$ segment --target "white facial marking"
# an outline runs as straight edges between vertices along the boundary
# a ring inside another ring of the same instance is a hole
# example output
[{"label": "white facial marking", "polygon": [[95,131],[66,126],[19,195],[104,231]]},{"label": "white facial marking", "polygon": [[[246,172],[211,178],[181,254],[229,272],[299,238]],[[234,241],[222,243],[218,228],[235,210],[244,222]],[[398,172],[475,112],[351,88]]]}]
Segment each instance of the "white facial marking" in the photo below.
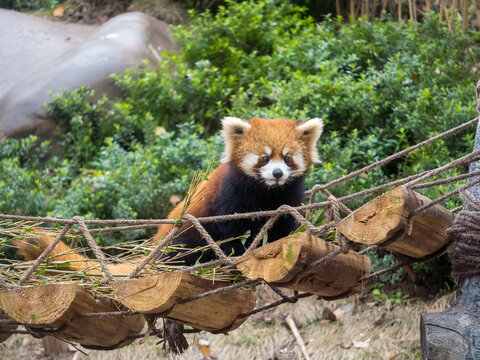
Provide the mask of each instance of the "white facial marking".
[{"label": "white facial marking", "polygon": [[[271,161],[260,169],[260,175],[267,185],[271,186],[276,185],[284,185],[286,181],[289,177],[292,171],[283,161],[278,160]],[[282,172],[282,176],[277,178],[273,175],[273,171],[277,169]]]},{"label": "white facial marking", "polygon": [[284,148],[282,152],[283,156],[287,155],[289,151],[289,148],[287,147],[285,148]]},{"label": "white facial marking", "polygon": [[255,177],[255,173],[253,170],[254,166],[258,163],[259,157],[259,156],[253,153],[248,153],[250,154],[247,154],[239,165],[242,170],[248,175],[253,176]]},{"label": "white facial marking", "polygon": [[298,169],[299,172],[304,173],[305,169],[305,164],[304,159],[302,154],[294,154],[292,158],[296,165],[297,165]]},{"label": "white facial marking", "polygon": [[266,146],[265,145],[264,151],[265,149],[265,152],[269,157],[272,153],[272,149],[270,147]]}]

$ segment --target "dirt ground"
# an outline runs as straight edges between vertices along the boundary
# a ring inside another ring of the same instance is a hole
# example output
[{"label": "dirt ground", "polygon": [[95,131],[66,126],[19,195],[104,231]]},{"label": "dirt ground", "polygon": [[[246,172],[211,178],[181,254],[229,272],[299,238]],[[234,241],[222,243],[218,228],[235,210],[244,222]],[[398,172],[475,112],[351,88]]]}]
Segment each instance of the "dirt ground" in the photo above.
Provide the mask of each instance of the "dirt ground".
[{"label": "dirt ground", "polygon": [[[285,322],[286,315],[292,314],[312,360],[353,360],[370,359],[403,360],[421,359],[419,324],[420,313],[440,311],[449,306],[454,300],[454,292],[442,297],[426,302],[415,298],[403,300],[398,306],[392,301],[379,303],[370,297],[361,303],[353,297],[333,302],[318,301],[312,298],[301,299],[297,304],[285,304],[269,312],[258,314],[250,318],[238,329],[227,335],[198,334],[186,336],[191,347],[183,354],[179,356],[164,353],[163,345],[156,345],[158,338],[149,338],[142,346],[137,342],[121,349],[110,351],[97,351],[82,349],[83,353],[71,347],[71,352],[63,356],[54,357],[55,359],[90,360],[164,359],[177,360],[204,359],[197,344],[200,337],[208,337],[212,354],[219,360],[261,360],[290,360],[303,359],[300,349],[290,329]],[[43,354],[42,341],[29,336],[15,335],[0,345],[0,359],[8,360],[29,359],[48,359]],[[337,321],[331,322],[323,320],[327,307],[339,314]],[[261,301],[270,301],[273,294],[263,293]],[[353,308],[353,314],[349,314]]]}]

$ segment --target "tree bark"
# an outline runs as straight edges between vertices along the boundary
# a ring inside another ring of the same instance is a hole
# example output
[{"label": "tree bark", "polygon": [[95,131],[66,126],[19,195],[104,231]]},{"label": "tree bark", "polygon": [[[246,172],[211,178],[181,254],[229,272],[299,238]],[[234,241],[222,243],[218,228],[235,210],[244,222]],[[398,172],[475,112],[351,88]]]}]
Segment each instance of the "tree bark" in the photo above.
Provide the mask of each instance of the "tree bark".
[{"label": "tree bark", "polygon": [[[422,314],[420,323],[422,355],[424,360],[433,360],[437,359],[452,360],[469,360],[480,359],[480,276],[472,276],[471,278],[459,279],[459,288],[457,291],[457,299],[451,308],[439,313]],[[469,189],[470,193],[478,200],[480,200],[480,185],[475,185]],[[480,126],[477,125],[477,129],[474,150],[480,149]],[[480,169],[480,161],[470,164],[470,171],[472,171]],[[477,98],[480,83],[477,84]]]}]

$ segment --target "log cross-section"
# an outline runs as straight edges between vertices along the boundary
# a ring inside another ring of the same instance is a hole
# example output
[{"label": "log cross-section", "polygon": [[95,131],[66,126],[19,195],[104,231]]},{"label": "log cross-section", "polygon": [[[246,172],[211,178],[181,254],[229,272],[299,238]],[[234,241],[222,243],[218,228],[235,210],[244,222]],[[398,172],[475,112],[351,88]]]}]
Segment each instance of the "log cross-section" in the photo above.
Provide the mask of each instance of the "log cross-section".
[{"label": "log cross-section", "polygon": [[338,224],[337,229],[341,234],[351,241],[362,244],[383,246],[392,251],[414,258],[421,258],[434,253],[443,247],[447,241],[446,230],[451,224],[453,220],[453,214],[442,206],[437,204],[416,215],[411,216],[415,210],[426,204],[431,203],[430,199],[412,190],[402,187],[398,187],[374,199],[361,207],[345,218]]},{"label": "log cross-section", "polygon": [[246,313],[254,308],[257,296],[254,292],[246,289],[234,289],[184,303],[181,301],[231,284],[227,282],[204,279],[195,275],[178,272],[166,272],[159,274],[137,279],[118,281],[112,284],[116,299],[125,306],[135,311],[147,314],[157,314],[162,317],[184,323],[197,329],[209,331],[214,333],[231,331],[241,325],[248,317],[239,317],[240,314]]},{"label": "log cross-section", "polygon": [[309,265],[333,252],[338,250],[338,246],[306,233],[296,233],[261,247],[248,254],[244,255],[235,262],[236,267],[241,271],[244,276],[250,279],[262,279],[276,286],[289,288],[298,291],[307,292],[326,297],[343,295],[347,296],[359,291],[361,285],[357,281],[363,276],[370,273],[370,259],[349,250],[345,255],[341,253],[328,261],[318,266],[312,271],[303,272]]},{"label": "log cross-section", "polygon": [[84,318],[80,315],[87,313],[96,313],[115,312],[119,310],[119,305],[108,299],[100,299],[96,298],[84,288],[78,285],[65,283],[36,286],[28,286],[10,289],[0,289],[0,306],[9,317],[33,330],[39,329],[43,331],[49,331],[57,337],[78,343],[87,348],[100,349],[110,349],[122,347],[134,341],[132,335],[136,335],[143,329],[145,322],[143,315],[115,316],[108,316],[92,318]]}]

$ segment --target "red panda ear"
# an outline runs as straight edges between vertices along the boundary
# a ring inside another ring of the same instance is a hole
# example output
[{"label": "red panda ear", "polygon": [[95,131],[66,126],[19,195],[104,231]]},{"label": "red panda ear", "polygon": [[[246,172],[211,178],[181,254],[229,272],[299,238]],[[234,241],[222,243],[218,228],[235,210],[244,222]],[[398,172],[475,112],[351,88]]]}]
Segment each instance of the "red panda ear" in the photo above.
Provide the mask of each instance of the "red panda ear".
[{"label": "red panda ear", "polygon": [[318,118],[314,118],[304,123],[297,125],[296,129],[299,131],[300,140],[304,142],[310,154],[312,161],[315,163],[319,162],[319,158],[318,153],[316,149],[316,144],[323,130],[323,123],[322,119]]},{"label": "red panda ear", "polygon": [[233,117],[226,117],[222,119],[222,134],[225,139],[231,136],[239,135],[243,135],[251,129],[251,125],[246,121],[239,118]]},{"label": "red panda ear", "polygon": [[226,162],[231,161],[231,154],[234,147],[233,142],[237,139],[241,138],[251,129],[251,125],[246,121],[239,118],[233,117],[226,117],[222,119],[222,135],[224,139],[225,147],[222,159],[222,162]]}]

